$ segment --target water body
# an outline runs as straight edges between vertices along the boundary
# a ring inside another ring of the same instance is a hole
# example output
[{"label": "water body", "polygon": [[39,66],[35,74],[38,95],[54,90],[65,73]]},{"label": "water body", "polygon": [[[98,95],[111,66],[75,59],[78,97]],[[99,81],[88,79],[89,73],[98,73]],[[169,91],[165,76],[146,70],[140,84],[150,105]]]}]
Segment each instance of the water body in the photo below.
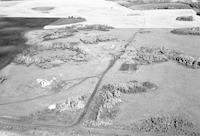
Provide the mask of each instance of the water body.
[{"label": "water body", "polygon": [[16,18],[2,17],[4,18],[0,18],[0,70],[10,63],[18,53],[19,53],[25,49],[26,45],[25,43],[26,41],[23,36],[24,32],[35,29],[40,29],[44,27],[44,26],[54,22],[58,20],[58,18],[30,18],[14,17]]}]

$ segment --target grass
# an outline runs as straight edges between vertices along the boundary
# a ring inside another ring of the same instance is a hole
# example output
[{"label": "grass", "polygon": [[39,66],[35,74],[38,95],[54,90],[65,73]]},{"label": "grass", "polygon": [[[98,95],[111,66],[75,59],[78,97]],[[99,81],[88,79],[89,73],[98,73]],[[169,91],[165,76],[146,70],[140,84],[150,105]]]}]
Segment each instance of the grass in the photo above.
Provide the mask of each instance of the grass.
[{"label": "grass", "polygon": [[45,121],[47,124],[47,122],[67,124],[69,125],[72,124],[77,117],[78,114],[79,116],[80,111],[74,112],[66,111],[62,112],[58,112],[47,110],[49,109],[43,109],[45,110],[38,111],[34,113],[33,113],[26,117],[22,117],[22,120],[29,121]]}]

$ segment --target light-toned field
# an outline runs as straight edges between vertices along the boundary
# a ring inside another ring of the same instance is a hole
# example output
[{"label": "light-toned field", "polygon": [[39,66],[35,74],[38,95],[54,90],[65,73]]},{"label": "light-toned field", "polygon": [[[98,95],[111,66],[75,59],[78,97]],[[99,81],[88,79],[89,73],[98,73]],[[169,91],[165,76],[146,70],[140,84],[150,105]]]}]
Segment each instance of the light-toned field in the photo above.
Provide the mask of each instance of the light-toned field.
[{"label": "light-toned field", "polygon": [[[119,5],[111,1],[97,0],[84,0],[86,1],[79,0],[73,1],[75,0],[60,0],[56,1],[52,0],[35,0],[33,1],[22,1],[15,5],[10,6],[6,7],[6,6],[1,7],[0,11],[2,15],[5,15],[11,17],[57,17],[64,18],[70,16],[75,16],[82,17],[86,19],[86,24],[103,24],[119,28],[165,28],[182,27],[199,26],[200,22],[200,17],[195,15],[196,13],[192,9],[172,10],[153,10],[149,11],[137,10],[132,10],[125,7]],[[195,19],[193,22],[184,23],[180,22],[176,22],[175,19],[178,16],[186,15],[193,15]],[[55,9],[50,10],[46,13],[34,10],[32,9],[41,7],[50,7]],[[52,25],[44,27],[47,29],[59,27]],[[60,27],[64,27],[67,25],[62,25]],[[2,4],[5,2],[1,2]]]}]

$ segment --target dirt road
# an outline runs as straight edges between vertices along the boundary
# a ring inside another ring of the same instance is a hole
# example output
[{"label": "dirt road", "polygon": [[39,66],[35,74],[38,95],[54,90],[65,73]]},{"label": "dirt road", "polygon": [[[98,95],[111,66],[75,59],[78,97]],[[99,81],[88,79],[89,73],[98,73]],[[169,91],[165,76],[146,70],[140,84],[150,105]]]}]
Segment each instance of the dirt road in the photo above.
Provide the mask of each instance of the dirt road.
[{"label": "dirt road", "polygon": [[[64,125],[53,124],[39,123],[34,123],[26,122],[18,120],[13,119],[8,117],[0,117],[0,125],[1,127],[8,126],[15,130],[17,128],[33,129],[37,128],[50,129],[57,129],[66,131],[74,129],[74,128],[77,129],[77,128],[81,130],[82,131],[86,129],[81,126],[80,125],[88,111],[91,103],[93,101],[94,97],[96,94],[105,76],[109,71],[115,64],[125,52],[127,47],[134,41],[137,34],[140,30],[139,28],[138,31],[133,34],[133,35],[127,43],[125,44],[123,49],[118,55],[114,56],[113,57],[110,61],[109,65],[107,67],[100,76],[97,83],[96,84],[92,94],[91,95],[83,111],[76,121],[71,125],[68,126]],[[120,132],[118,133],[126,134],[126,132]],[[95,132],[95,129],[93,129],[93,132]],[[21,102],[26,102],[24,101],[18,101]],[[4,103],[7,104],[12,104],[10,103]],[[3,105],[5,104],[0,104]],[[86,79],[88,79],[87,77]],[[88,134],[88,131],[87,132]]]}]

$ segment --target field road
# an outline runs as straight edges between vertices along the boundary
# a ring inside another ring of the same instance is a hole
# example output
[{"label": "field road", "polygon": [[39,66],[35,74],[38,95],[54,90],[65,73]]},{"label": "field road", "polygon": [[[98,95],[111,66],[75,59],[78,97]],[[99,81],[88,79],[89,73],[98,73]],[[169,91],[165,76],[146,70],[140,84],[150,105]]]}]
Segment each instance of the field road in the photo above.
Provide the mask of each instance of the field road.
[{"label": "field road", "polygon": [[[22,127],[26,129],[42,128],[47,129],[55,129],[64,130],[66,131],[79,128],[80,129],[83,131],[84,131],[84,128],[81,126],[80,125],[82,122],[89,109],[90,105],[93,100],[93,99],[97,92],[105,76],[109,71],[115,64],[125,52],[127,47],[135,40],[136,36],[140,30],[139,28],[138,31],[134,33],[130,39],[124,46],[124,48],[118,55],[114,56],[113,57],[110,61],[109,65],[108,66],[100,76],[98,82],[97,82],[92,94],[91,95],[83,111],[76,121],[72,124],[68,126],[64,125],[51,124],[43,123],[35,123],[27,122],[19,120],[14,119],[9,117],[0,117],[0,126],[2,127],[7,126],[13,128],[13,129]],[[125,132],[120,132],[123,133]],[[95,129],[94,130],[95,132]]]}]

